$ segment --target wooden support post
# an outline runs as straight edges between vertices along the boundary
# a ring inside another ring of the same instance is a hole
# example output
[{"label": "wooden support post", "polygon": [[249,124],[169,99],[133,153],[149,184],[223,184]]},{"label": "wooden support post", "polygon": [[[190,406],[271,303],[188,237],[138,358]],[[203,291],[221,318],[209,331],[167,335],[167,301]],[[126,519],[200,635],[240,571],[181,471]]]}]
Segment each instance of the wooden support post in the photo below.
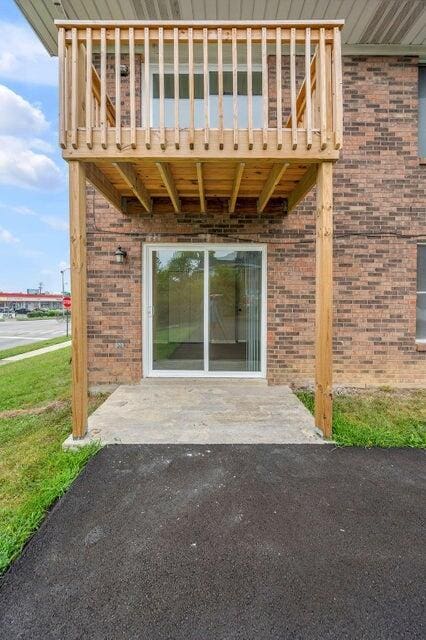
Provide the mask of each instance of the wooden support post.
[{"label": "wooden support post", "polygon": [[333,164],[329,162],[324,162],[318,165],[317,180],[316,244],[316,304],[315,359],[315,425],[322,431],[324,436],[328,438],[332,436],[332,303],[333,291],[332,258],[333,221],[332,214]]},{"label": "wooden support post", "polygon": [[71,282],[72,306],[72,433],[74,438],[83,438],[87,430],[88,401],[87,403],[88,385],[87,368],[88,364],[87,345],[87,289],[86,256],[86,176],[84,164],[78,161],[69,161],[70,244]]}]

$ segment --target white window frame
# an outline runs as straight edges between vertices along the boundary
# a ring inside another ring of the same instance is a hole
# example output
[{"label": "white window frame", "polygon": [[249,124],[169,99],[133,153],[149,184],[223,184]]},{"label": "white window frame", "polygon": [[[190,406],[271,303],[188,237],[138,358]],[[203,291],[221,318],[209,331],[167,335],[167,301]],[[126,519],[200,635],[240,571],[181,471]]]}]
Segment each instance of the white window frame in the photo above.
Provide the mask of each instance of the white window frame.
[{"label": "white window frame", "polygon": [[[183,377],[192,378],[196,377],[215,378],[266,378],[267,360],[267,244],[253,243],[238,243],[234,244],[212,243],[146,243],[142,245],[143,292],[142,307],[142,342],[143,348],[142,361],[144,377]],[[261,288],[261,361],[260,371],[256,372],[238,371],[208,371],[209,353],[209,305],[205,303],[208,299],[209,269],[209,252],[213,250],[248,251],[259,251],[261,255]],[[184,251],[204,251],[204,370],[200,371],[172,370],[157,370],[153,369],[152,316],[152,296],[153,292],[152,281],[152,251],[169,248]]]},{"label": "white window frame", "polygon": [[[418,242],[416,246],[416,264],[417,262],[417,254],[419,250],[420,245],[421,246],[425,247],[425,251],[426,249],[426,242]],[[417,283],[416,286],[416,309],[417,307],[417,298],[419,294],[423,294],[426,295],[426,290],[418,290],[417,287]],[[416,343],[422,344],[426,344],[426,338],[417,338],[417,334],[416,337]],[[416,314],[416,325],[417,323],[417,312]]]},{"label": "white window frame", "polygon": [[[159,67],[158,63],[149,63],[150,75],[150,89],[149,93],[150,101],[150,120],[152,128],[153,116],[153,78],[154,74],[159,73]],[[142,96],[145,96],[145,65],[142,61],[141,66],[141,84]],[[142,128],[146,128],[146,117],[144,107],[144,101],[142,98],[141,105],[141,116]],[[179,65],[179,75],[189,74],[189,66],[187,62]],[[174,67],[173,63],[164,63],[164,74],[174,74]],[[203,74],[203,63],[195,63],[193,66],[194,70],[194,74]],[[252,72],[262,72],[262,66],[259,62],[252,64]],[[223,71],[232,72],[233,68],[231,63],[223,63]],[[247,64],[238,64],[237,71],[247,71]],[[218,71],[218,64],[209,64],[209,71]],[[210,123],[210,100],[208,102],[209,118]],[[174,128],[174,121],[173,124],[164,128]],[[243,127],[239,127],[239,129],[246,129],[247,125]],[[209,93],[209,99],[212,94]],[[205,100],[203,98],[198,100]]]}]

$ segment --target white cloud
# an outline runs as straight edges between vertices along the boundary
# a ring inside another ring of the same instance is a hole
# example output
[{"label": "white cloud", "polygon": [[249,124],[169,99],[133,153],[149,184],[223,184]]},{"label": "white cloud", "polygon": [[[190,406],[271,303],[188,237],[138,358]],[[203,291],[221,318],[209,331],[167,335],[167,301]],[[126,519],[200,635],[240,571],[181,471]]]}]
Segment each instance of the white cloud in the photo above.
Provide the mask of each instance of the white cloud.
[{"label": "white cloud", "polygon": [[67,221],[57,217],[48,215],[49,216],[40,216],[40,220],[51,228],[58,231],[68,231],[68,225]]},{"label": "white cloud", "polygon": [[64,176],[56,164],[47,154],[53,151],[51,144],[39,136],[49,132],[49,124],[40,108],[31,104],[21,96],[5,86],[0,84],[0,183],[20,187],[47,190],[57,189],[65,184]]},{"label": "white cloud", "polygon": [[[47,130],[49,125],[43,113],[39,107],[31,104],[21,96],[6,86],[0,84],[0,134],[13,135],[24,135],[28,137],[39,134]],[[36,145],[38,139],[36,137]]]},{"label": "white cloud", "polygon": [[30,143],[24,139],[14,136],[0,135],[0,183],[7,184],[19,187],[47,190],[56,189],[62,186],[64,181],[63,176],[60,170],[53,160],[44,154],[35,152],[29,147]]},{"label": "white cloud", "polygon": [[50,56],[29,26],[21,26],[0,20],[0,78],[28,83],[55,86],[57,85],[57,59]]},{"label": "white cloud", "polygon": [[2,227],[0,227],[0,242],[6,244],[15,244],[19,242],[19,239],[12,234],[11,232],[6,229]]},{"label": "white cloud", "polygon": [[54,153],[55,149],[51,143],[45,140],[38,138],[32,138],[29,142],[29,146],[34,150],[44,152],[42,153],[50,154]]},{"label": "white cloud", "polygon": [[0,208],[8,211],[16,213],[19,215],[32,217],[36,218],[46,225],[55,230],[60,231],[68,231],[69,226],[67,220],[62,217],[51,215],[41,214],[30,208],[26,206],[13,206],[4,204],[0,202]]}]

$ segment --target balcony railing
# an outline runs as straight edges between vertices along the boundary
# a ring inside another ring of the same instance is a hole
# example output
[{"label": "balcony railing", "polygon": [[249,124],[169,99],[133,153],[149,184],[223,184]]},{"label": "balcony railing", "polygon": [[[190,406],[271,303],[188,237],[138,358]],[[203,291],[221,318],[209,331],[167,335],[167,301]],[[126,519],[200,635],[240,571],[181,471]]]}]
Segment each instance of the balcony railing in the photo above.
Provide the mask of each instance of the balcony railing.
[{"label": "balcony railing", "polygon": [[210,158],[305,158],[315,160],[336,158],[342,143],[342,88],[340,31],[343,21],[218,23],[88,22],[58,21],[60,89],[60,144],[66,157],[89,158],[93,157]]}]

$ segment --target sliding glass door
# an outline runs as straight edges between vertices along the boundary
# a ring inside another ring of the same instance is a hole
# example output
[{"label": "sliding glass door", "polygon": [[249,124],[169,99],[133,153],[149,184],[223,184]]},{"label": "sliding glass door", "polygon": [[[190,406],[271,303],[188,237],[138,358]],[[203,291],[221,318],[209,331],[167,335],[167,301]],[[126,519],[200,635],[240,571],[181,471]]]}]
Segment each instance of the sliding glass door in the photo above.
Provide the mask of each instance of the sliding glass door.
[{"label": "sliding glass door", "polygon": [[145,351],[148,355],[147,370],[148,375],[207,375],[216,376],[221,375],[250,377],[264,375],[265,306],[264,302],[265,294],[264,249],[253,245],[245,246],[211,245],[190,247],[168,246],[147,246],[146,251],[147,281],[145,302],[147,311],[146,318]]}]

